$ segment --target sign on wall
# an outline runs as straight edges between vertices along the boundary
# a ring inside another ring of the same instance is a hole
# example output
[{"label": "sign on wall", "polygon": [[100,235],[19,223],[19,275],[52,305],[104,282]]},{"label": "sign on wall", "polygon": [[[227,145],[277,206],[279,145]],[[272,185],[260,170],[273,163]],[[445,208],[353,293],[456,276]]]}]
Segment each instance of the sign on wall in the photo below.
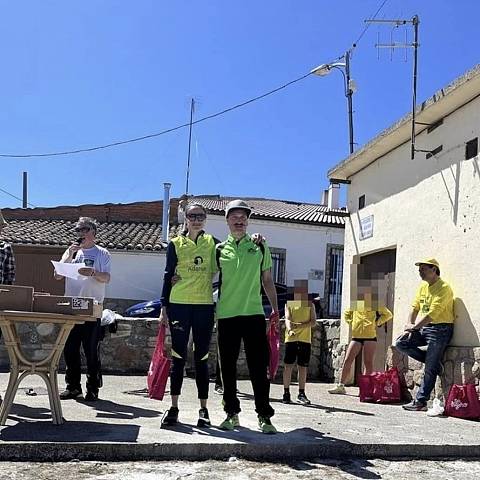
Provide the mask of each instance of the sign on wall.
[{"label": "sign on wall", "polygon": [[374,216],[370,214],[370,216],[364,218],[360,220],[360,239],[363,240],[368,238],[373,237],[374,220]]}]

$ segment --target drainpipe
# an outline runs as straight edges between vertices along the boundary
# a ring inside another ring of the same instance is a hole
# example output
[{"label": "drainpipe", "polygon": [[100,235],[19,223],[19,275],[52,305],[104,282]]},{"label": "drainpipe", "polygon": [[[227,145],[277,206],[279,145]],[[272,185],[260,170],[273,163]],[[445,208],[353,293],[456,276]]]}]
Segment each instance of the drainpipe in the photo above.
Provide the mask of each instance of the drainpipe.
[{"label": "drainpipe", "polygon": [[166,243],[168,242],[169,234],[169,221],[170,199],[170,191],[171,183],[164,183],[164,191],[163,206],[162,229],[162,241]]}]

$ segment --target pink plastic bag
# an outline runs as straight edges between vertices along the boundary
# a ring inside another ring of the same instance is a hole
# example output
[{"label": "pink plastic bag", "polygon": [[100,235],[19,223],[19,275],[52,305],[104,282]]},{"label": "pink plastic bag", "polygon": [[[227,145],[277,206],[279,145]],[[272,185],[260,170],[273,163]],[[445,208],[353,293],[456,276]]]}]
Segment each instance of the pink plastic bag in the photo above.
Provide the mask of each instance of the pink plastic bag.
[{"label": "pink plastic bag", "polygon": [[373,393],[373,401],[377,403],[391,403],[400,402],[401,396],[400,381],[398,371],[396,368],[392,368],[386,371],[374,373],[373,388],[372,395]]},{"label": "pink plastic bag", "polygon": [[270,381],[273,381],[277,372],[279,361],[280,340],[279,323],[279,318],[278,313],[272,313],[270,316],[270,322],[269,329],[267,335],[268,342],[270,355],[269,358],[269,363],[268,374]]},{"label": "pink plastic bag", "polygon": [[163,400],[166,386],[170,371],[171,359],[167,357],[164,347],[166,332],[166,327],[163,323],[160,327],[157,338],[156,346],[153,354],[148,373],[147,378],[148,394],[151,399]]},{"label": "pink plastic bag", "polygon": [[476,389],[474,384],[455,385],[455,384],[451,386],[447,399],[445,407],[445,414],[449,416],[467,419],[480,419],[480,403]]},{"label": "pink plastic bag", "polygon": [[374,402],[373,391],[373,382],[375,374],[371,374],[367,375],[362,374],[358,376],[358,380],[359,392],[360,402]]}]

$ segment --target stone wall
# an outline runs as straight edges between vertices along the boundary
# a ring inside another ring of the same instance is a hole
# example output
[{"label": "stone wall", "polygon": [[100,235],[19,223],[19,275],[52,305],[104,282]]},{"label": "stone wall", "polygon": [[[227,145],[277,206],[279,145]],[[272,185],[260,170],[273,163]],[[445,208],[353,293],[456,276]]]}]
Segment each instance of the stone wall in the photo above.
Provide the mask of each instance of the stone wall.
[{"label": "stone wall", "polygon": [[[136,319],[124,318],[118,322],[118,329],[116,333],[106,333],[106,339],[101,343],[102,363],[102,368],[105,373],[128,374],[141,374],[147,372],[154,351],[159,324],[157,319]],[[339,320],[318,320],[312,332],[312,354],[309,366],[309,379],[314,380],[332,381],[338,361],[330,354],[337,348],[339,340]],[[35,359],[44,358],[55,339],[56,330],[43,328],[38,331],[38,324],[22,323],[19,332],[24,352],[30,357]],[[214,330],[210,351],[209,366],[211,374],[215,375],[216,359],[216,333]],[[248,376],[248,370],[243,349],[241,349],[238,365],[238,378],[244,378]],[[284,323],[281,321],[281,345],[279,370],[275,381],[281,382],[281,376],[283,371],[284,339]],[[0,346],[0,368],[3,372],[8,370],[9,363],[6,350],[2,342]],[[189,348],[190,355],[187,364],[187,371],[193,368],[193,354]],[[170,338],[167,334],[166,349],[170,352]],[[60,364],[60,370],[64,369],[63,357]],[[293,378],[295,379],[296,369]]]},{"label": "stone wall", "polygon": [[[438,377],[432,397],[443,399],[447,395],[452,384],[460,384],[473,383],[479,386],[480,372],[480,347],[447,347],[443,360],[444,370],[443,374]],[[405,382],[403,386],[403,396],[407,399],[414,397],[417,391],[423,377],[423,364],[401,353],[393,346],[388,350],[387,365],[397,367]]]}]

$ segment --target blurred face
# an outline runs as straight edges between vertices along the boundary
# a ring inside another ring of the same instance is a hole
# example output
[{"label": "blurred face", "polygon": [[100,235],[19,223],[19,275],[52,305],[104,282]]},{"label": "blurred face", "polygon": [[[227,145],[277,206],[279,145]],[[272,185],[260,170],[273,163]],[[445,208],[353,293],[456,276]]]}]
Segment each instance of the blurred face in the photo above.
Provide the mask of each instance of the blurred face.
[{"label": "blurred face", "polygon": [[82,239],[82,243],[87,242],[93,242],[95,239],[95,233],[90,224],[78,223],[74,230],[77,237],[78,238]]},{"label": "blurred face", "polygon": [[294,281],[294,299],[297,300],[304,301],[308,301],[308,282],[306,281]]},{"label": "blurred face", "polygon": [[234,209],[230,211],[228,216],[226,220],[230,230],[232,236],[237,237],[241,237],[245,235],[247,230],[248,222],[248,216],[246,211],[242,209]]},{"label": "blurred face", "polygon": [[422,280],[429,282],[437,278],[436,271],[436,267],[432,265],[426,264],[420,264],[418,268],[419,272],[419,274]]},{"label": "blurred face", "polygon": [[206,221],[206,215],[204,211],[199,207],[193,207],[187,211],[186,216],[187,227],[189,231],[195,231],[197,232],[203,229]]}]

